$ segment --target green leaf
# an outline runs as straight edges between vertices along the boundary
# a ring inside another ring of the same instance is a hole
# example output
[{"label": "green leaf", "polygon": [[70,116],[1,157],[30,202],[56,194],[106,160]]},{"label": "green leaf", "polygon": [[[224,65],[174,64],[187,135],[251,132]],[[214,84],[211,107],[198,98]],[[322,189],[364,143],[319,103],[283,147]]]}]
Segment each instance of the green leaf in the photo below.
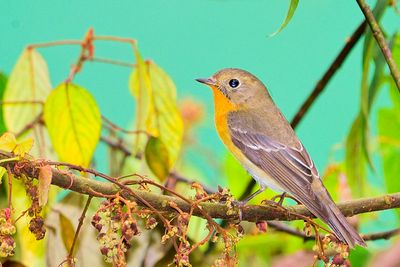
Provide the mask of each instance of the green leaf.
[{"label": "green leaf", "polygon": [[161,180],[159,181],[164,181],[167,177],[169,173],[170,169],[169,155],[166,147],[162,141],[158,138],[154,137],[150,137],[147,143],[145,150],[145,157],[147,164],[152,172]]},{"label": "green leaf", "polygon": [[88,166],[93,156],[95,149],[100,137],[101,123],[101,117],[99,109],[92,95],[85,89],[75,84],[62,83],[52,92],[46,101],[44,109],[44,117],[51,141],[55,151],[61,161],[63,161],[83,166]]},{"label": "green leaf", "polygon": [[59,215],[60,225],[60,229],[62,229],[61,234],[62,239],[66,250],[68,251],[70,250],[72,246],[75,233],[75,230],[73,225],[69,218],[68,218],[60,212]]},{"label": "green leaf", "polygon": [[[347,177],[353,192],[358,196],[361,196],[365,188],[366,171],[367,163],[374,170],[373,162],[372,162],[369,144],[370,138],[369,115],[371,107],[376,96],[383,83],[382,79],[384,71],[385,62],[381,52],[372,34],[371,30],[367,26],[365,37],[363,51],[361,90],[361,96],[360,111],[353,123],[346,140],[346,165]],[[378,1],[373,12],[378,21],[381,19],[387,6],[386,1]],[[371,81],[371,66],[374,62],[375,67]]]},{"label": "green leaf", "polygon": [[[400,191],[400,180],[396,178],[400,172],[400,105],[395,105],[391,108],[381,108],[378,112],[378,136],[380,153],[382,157],[383,164],[383,168],[387,190],[389,193],[396,192]],[[393,91],[397,91],[395,87],[391,87],[390,90]],[[398,96],[398,92],[396,92]]]},{"label": "green leaf", "polygon": [[366,248],[360,246],[356,246],[354,249],[350,250],[349,259],[351,263],[352,266],[368,266],[367,262],[368,263],[372,255]]},{"label": "green leaf", "polygon": [[27,48],[23,52],[16,64],[10,76],[5,90],[3,99],[4,103],[3,108],[5,124],[7,129],[14,133],[20,132],[24,127],[35,119],[42,111],[42,107],[41,102],[44,102],[51,90],[51,86],[46,62],[38,52],[34,49]]},{"label": "green leaf", "polygon": [[[172,80],[164,70],[151,61],[143,61],[137,49],[135,49],[137,62],[137,66],[133,71],[130,77],[129,87],[133,95],[137,101],[137,109],[136,126],[137,130],[144,131],[153,136],[158,137],[165,146],[168,153],[169,168],[172,168],[179,155],[183,136],[183,122],[176,104],[176,88]],[[135,152],[142,151],[144,147],[144,135],[137,134],[135,145]]]},{"label": "green leaf", "polygon": [[[0,99],[3,100],[3,98],[7,82],[7,77],[4,73],[0,72]],[[3,108],[0,108],[0,134],[4,133],[6,130],[5,122],[4,121]]]},{"label": "green leaf", "polygon": [[394,59],[398,66],[400,65],[400,35],[399,33],[395,33],[394,37],[392,39],[392,55]]},{"label": "green leaf", "polygon": [[[129,88],[132,94],[135,98],[137,102],[136,107],[136,129],[140,131],[147,131],[146,122],[147,118],[152,118],[154,113],[153,109],[152,100],[152,92],[150,86],[150,81],[146,65],[141,56],[136,46],[135,48],[135,55],[137,63],[136,68],[132,72],[130,76],[129,84]],[[140,133],[135,136],[134,147],[134,154],[141,153],[143,150],[146,141],[146,137]]]},{"label": "green leaf", "polygon": [[285,28],[292,18],[296,9],[298,5],[299,0],[291,0],[290,3],[290,5],[286,16],[283,22],[279,28],[279,29],[274,32],[275,33],[270,34],[270,36],[273,36],[277,34],[283,30]]},{"label": "green leaf", "polygon": [[363,149],[362,138],[363,131],[364,117],[359,114],[355,120],[352,125],[346,141],[346,172],[348,180],[354,196],[361,196],[365,188],[366,170],[366,163],[365,154]]}]

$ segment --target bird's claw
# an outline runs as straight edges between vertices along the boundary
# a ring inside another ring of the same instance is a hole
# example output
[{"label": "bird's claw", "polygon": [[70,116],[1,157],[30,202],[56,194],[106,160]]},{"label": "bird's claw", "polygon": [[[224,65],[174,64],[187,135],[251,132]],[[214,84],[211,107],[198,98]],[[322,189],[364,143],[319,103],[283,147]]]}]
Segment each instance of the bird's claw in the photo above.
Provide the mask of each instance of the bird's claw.
[{"label": "bird's claw", "polygon": [[239,221],[242,221],[243,218],[242,214],[243,216],[243,210],[242,212],[243,207],[248,203],[245,201],[233,201],[232,204],[233,206],[238,208],[238,213]]}]

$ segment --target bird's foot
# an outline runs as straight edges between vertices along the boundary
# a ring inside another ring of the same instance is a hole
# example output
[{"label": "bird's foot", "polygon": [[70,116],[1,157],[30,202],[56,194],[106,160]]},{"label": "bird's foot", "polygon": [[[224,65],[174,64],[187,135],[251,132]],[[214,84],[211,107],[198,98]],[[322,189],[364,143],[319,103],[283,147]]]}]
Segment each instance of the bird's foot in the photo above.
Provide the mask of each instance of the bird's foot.
[{"label": "bird's foot", "polygon": [[247,201],[238,201],[234,200],[236,201],[232,201],[232,205],[236,208],[238,209],[238,217],[239,221],[242,221],[243,217],[243,208],[247,203]]},{"label": "bird's foot", "polygon": [[266,200],[262,200],[261,203],[261,205],[271,206],[275,207],[279,207],[280,205],[276,202],[272,200],[264,199]]}]

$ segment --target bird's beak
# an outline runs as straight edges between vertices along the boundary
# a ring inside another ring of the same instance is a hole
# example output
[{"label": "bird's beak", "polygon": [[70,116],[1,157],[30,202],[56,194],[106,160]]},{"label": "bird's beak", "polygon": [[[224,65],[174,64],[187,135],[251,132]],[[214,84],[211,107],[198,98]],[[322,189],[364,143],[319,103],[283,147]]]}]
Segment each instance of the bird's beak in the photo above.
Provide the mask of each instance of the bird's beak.
[{"label": "bird's beak", "polygon": [[204,84],[211,86],[216,86],[216,80],[212,78],[197,78],[199,79],[194,79],[197,81]]}]

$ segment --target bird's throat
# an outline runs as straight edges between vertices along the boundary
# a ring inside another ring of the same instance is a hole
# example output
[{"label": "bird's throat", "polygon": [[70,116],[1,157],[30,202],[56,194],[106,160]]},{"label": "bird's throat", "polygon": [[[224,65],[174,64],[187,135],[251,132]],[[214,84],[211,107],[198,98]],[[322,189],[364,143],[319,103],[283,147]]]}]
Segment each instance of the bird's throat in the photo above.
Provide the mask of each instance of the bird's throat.
[{"label": "bird's throat", "polygon": [[215,118],[222,117],[220,116],[226,117],[226,116],[228,112],[236,110],[236,106],[217,88],[213,86],[212,87],[214,98]]}]

